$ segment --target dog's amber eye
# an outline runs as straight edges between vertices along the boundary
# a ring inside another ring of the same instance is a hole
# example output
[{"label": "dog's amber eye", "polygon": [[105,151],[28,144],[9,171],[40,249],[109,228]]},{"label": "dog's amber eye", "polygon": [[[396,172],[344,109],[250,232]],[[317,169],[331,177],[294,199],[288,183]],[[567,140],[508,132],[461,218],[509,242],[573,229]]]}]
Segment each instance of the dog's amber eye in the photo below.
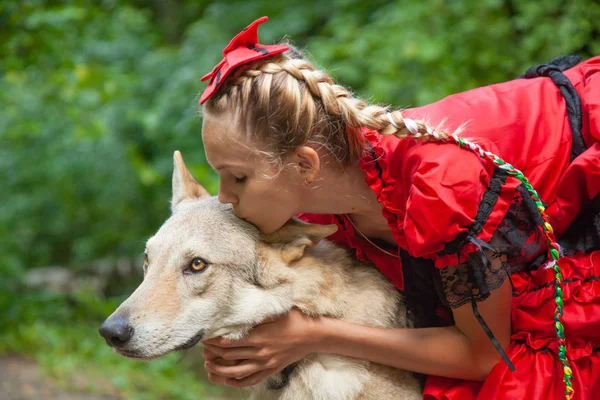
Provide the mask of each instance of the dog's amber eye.
[{"label": "dog's amber eye", "polygon": [[190,266],[191,270],[195,272],[201,272],[207,268],[209,264],[200,258],[194,258],[191,263]]},{"label": "dog's amber eye", "polygon": [[144,253],[144,258],[143,269],[145,273],[148,270],[149,266],[148,258],[147,253]]}]

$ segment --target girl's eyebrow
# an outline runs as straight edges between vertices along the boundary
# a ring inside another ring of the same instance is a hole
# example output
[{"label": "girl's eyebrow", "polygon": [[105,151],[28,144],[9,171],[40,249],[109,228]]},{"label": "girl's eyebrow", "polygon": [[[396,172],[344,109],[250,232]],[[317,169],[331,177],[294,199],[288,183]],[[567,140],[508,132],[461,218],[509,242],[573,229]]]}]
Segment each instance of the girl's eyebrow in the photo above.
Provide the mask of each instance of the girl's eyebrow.
[{"label": "girl's eyebrow", "polygon": [[236,164],[229,164],[225,163],[214,167],[214,170],[218,171],[223,169],[230,168],[244,168],[244,165]]}]

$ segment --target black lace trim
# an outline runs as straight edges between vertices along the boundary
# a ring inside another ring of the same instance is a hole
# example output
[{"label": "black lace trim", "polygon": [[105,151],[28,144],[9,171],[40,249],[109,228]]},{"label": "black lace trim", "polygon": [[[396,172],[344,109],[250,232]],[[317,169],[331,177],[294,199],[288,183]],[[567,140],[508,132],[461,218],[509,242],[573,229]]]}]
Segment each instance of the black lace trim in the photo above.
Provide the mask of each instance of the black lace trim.
[{"label": "black lace trim", "polygon": [[[447,309],[456,308],[469,303],[472,297],[477,301],[482,301],[488,298],[492,291],[498,289],[512,273],[525,270],[532,270],[545,263],[545,243],[540,226],[543,222],[538,212],[537,207],[524,186],[520,184],[513,197],[513,201],[488,244],[497,252],[492,257],[501,258],[501,263],[491,263],[483,251],[483,246],[479,245],[482,250],[471,253],[466,261],[462,264],[441,269],[435,268],[433,261],[414,257],[401,250],[401,254],[405,284],[404,297],[406,301],[410,319],[414,321],[414,327],[425,327],[438,326],[449,323],[439,317],[439,306]],[[505,183],[507,175],[503,170],[497,170],[478,210],[476,221],[468,231],[468,235],[474,235],[482,229],[497,201],[501,185]],[[459,246],[469,239],[473,240],[473,236],[465,236],[446,247],[440,255],[451,251],[458,252]]]},{"label": "black lace trim", "polygon": [[[513,202],[489,242],[489,246],[483,242],[488,248],[493,248],[495,253],[493,257],[502,259],[500,263],[493,264],[481,247],[478,251],[470,253],[465,263],[441,269],[439,273],[444,295],[441,300],[446,307],[457,308],[470,302],[473,297],[478,302],[487,299],[493,290],[498,289],[510,274],[527,269],[536,268],[545,262],[545,242],[540,227],[544,222],[539,213],[535,203],[523,185],[519,185],[513,198]],[[475,222],[468,233],[480,231],[490,214],[487,210],[491,202],[495,204],[493,197],[488,195],[486,204],[481,206],[486,211],[478,212]],[[460,244],[467,240],[474,242],[473,236],[468,235]],[[496,193],[497,189],[490,187],[490,193]]]},{"label": "black lace trim", "polygon": [[[493,290],[498,289],[512,273],[527,268],[543,248],[539,226],[543,221],[539,215],[536,206],[523,184],[517,188],[512,203],[488,244],[474,237],[482,230],[494,207],[507,176],[504,170],[496,169],[489,189],[485,192],[474,222],[466,234],[447,245],[442,253],[452,251],[459,252],[465,242],[472,242],[479,250],[470,253],[465,263],[436,270],[433,263],[425,264],[422,260],[406,255],[402,259],[405,273],[405,296],[407,307],[413,314],[408,316],[418,320],[414,325],[428,324],[433,327],[445,322],[436,311],[440,306],[446,309],[458,308],[470,302],[477,320],[511,371],[514,371],[514,366],[509,358],[478,311],[477,303],[488,298]],[[432,283],[435,290],[437,302],[432,301],[431,290],[425,287]],[[410,274],[416,265],[426,268],[418,268],[419,272]],[[493,263],[489,257],[498,258],[502,261]],[[423,295],[420,301],[416,294],[420,291]],[[485,249],[491,250],[488,255]]]},{"label": "black lace trim", "polygon": [[489,263],[482,262],[482,258],[477,253],[479,252],[474,252],[470,254],[466,263],[440,269],[440,280],[445,294],[442,298],[442,304],[447,307],[452,308],[457,308],[471,302],[472,297],[479,302],[487,299],[490,295],[492,290],[498,289],[505,280],[508,274],[504,263],[499,267],[494,267],[494,263],[488,262]]},{"label": "black lace trim", "polygon": [[486,190],[480,203],[478,209],[475,219],[469,230],[469,234],[467,235],[474,237],[481,232],[486,222],[491,214],[500,194],[502,187],[506,182],[508,174],[506,170],[496,167],[489,183],[490,187]]},{"label": "black lace trim", "polygon": [[447,243],[442,251],[437,253],[440,256],[444,256],[450,254],[457,254],[461,248],[465,241],[466,237],[476,237],[481,231],[487,220],[491,214],[496,203],[503,186],[506,182],[508,175],[504,169],[499,168],[495,168],[493,175],[490,179],[489,188],[485,191],[481,201],[478,207],[477,213],[473,223],[469,228],[468,232],[457,236],[452,242]]},{"label": "black lace trim", "polygon": [[507,265],[511,274],[526,269],[524,268],[535,269],[546,262],[546,255],[541,251],[545,249],[545,240],[541,227],[544,223],[535,203],[524,185],[520,185],[516,188],[517,194],[513,197],[513,201],[506,215],[497,228],[490,242],[497,252],[507,256]]}]

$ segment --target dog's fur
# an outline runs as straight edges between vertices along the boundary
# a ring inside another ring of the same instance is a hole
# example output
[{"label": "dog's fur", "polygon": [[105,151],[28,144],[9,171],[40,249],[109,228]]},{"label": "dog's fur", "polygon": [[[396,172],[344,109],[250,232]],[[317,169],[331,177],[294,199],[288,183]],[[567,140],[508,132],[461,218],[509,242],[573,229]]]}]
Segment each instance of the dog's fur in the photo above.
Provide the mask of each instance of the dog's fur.
[{"label": "dog's fur", "polygon": [[[186,168],[180,154],[176,152],[173,179],[172,215],[147,243],[149,267],[140,286],[109,318],[126,318],[134,333],[124,347],[115,350],[122,355],[135,358],[149,359],[195,345],[199,340],[222,336],[233,339],[242,338],[255,326],[269,318],[283,314],[296,307],[307,314],[332,317],[359,324],[386,328],[407,327],[405,310],[398,292],[373,266],[353,259],[347,252],[322,239],[336,231],[336,226],[311,225],[294,219],[274,234],[263,235],[252,225],[234,216],[230,206],[221,204],[197,183]],[[252,399],[320,399],[324,400],[377,399],[409,400],[422,398],[419,384],[411,373],[357,359],[327,354],[311,354],[299,362],[282,389],[274,389],[284,378],[279,374],[252,388]],[[197,256],[210,264],[203,273],[184,274],[186,267]]]}]

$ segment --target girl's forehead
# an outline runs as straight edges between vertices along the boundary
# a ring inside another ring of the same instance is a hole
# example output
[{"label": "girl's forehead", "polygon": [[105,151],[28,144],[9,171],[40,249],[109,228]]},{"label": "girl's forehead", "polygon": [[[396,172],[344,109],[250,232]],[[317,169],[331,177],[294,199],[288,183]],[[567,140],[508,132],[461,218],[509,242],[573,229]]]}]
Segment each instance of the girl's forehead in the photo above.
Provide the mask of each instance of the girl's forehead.
[{"label": "girl's forehead", "polygon": [[202,134],[204,146],[207,158],[212,167],[216,169],[224,165],[245,165],[254,164],[259,153],[255,144],[251,143],[245,136],[235,125],[225,120],[220,120],[216,118],[209,118],[204,120]]},{"label": "girl's forehead", "polygon": [[241,147],[248,147],[252,148],[253,143],[246,133],[244,129],[240,127],[235,118],[231,117],[230,114],[225,112],[217,116],[207,115],[203,117],[202,135],[204,141],[206,141],[217,144],[234,145]]}]

